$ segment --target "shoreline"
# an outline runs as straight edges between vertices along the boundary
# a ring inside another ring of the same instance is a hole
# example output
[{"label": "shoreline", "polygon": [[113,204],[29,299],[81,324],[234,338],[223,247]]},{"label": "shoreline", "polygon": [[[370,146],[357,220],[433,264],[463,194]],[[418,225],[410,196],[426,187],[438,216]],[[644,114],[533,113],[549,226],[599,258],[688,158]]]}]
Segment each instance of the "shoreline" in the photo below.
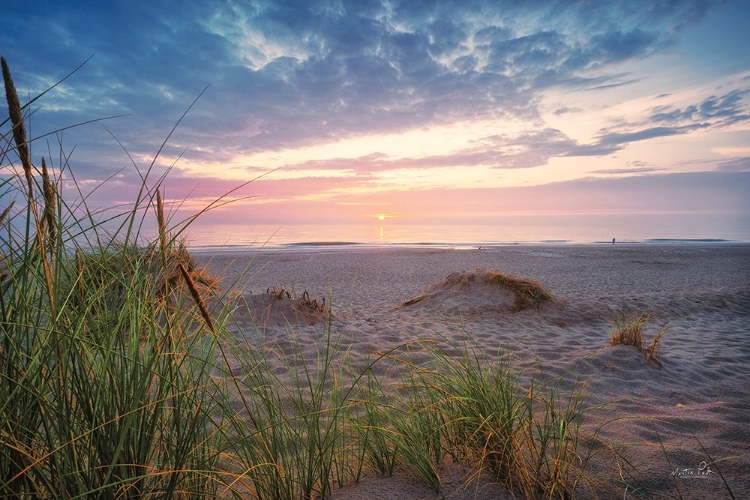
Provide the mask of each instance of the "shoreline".
[{"label": "shoreline", "polygon": [[[460,343],[468,336],[490,357],[512,352],[517,369],[529,376],[558,380],[564,390],[583,382],[593,405],[605,405],[605,410],[591,413],[591,427],[618,418],[616,425],[605,425],[599,436],[629,457],[639,479],[659,493],[673,494],[678,485],[683,498],[728,498],[722,480],[674,480],[672,465],[689,470],[709,457],[717,461],[736,498],[750,496],[750,434],[746,427],[750,411],[750,244],[690,245],[541,245],[497,247],[471,251],[439,248],[375,248],[328,251],[292,251],[195,254],[196,259],[233,286],[248,304],[273,289],[326,300],[333,313],[329,329],[342,348],[361,357],[419,339],[441,338]],[[459,289],[442,286],[450,273],[469,273],[476,268],[491,269],[539,282],[560,301],[548,309],[514,312],[497,308],[498,299],[485,289]],[[235,312],[235,335],[261,339],[270,347],[296,341],[313,360],[328,324],[312,317],[293,317],[280,309],[263,320],[244,305]],[[643,334],[647,343],[663,325],[670,325],[661,345],[661,367],[646,362],[642,354],[630,346],[607,346],[612,317],[615,312],[653,313],[654,319]],[[403,480],[372,478],[349,487],[338,498],[387,498]],[[617,468],[611,462],[593,463],[592,472],[609,484],[600,493],[607,498],[616,490]],[[407,301],[431,289],[432,299],[406,306]],[[402,498],[429,498],[416,493]]]},{"label": "shoreline", "polygon": [[507,248],[549,247],[558,248],[632,246],[687,246],[691,247],[698,246],[716,247],[721,246],[750,246],[750,241],[708,238],[694,239],[666,238],[656,238],[641,240],[617,240],[615,244],[610,241],[581,242],[570,240],[525,241],[509,242],[428,242],[417,243],[407,242],[361,242],[332,240],[328,241],[307,241],[275,244],[249,245],[233,244],[188,246],[189,252],[202,255],[247,253],[290,252],[351,251],[376,249],[381,250],[418,249],[473,250],[495,250]]}]

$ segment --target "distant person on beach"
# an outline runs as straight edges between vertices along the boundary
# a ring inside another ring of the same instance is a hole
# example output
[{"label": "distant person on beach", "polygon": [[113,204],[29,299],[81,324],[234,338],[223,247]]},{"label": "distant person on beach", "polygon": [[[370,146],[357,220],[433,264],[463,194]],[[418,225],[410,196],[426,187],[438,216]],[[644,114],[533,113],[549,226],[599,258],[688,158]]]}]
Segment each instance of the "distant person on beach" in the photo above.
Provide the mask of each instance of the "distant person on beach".
[{"label": "distant person on beach", "polygon": [[612,244],[615,245],[615,241],[616,241],[614,237],[612,240]]}]

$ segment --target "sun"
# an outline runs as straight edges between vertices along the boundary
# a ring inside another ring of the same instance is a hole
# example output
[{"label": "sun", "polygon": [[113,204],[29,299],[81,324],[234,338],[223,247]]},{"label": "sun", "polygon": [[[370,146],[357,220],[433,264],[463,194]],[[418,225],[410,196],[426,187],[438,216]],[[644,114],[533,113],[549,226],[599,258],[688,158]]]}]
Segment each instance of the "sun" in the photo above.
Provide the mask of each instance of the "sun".
[{"label": "sun", "polygon": [[384,221],[386,217],[384,214],[380,214],[379,216],[378,214],[378,218],[380,221]]}]

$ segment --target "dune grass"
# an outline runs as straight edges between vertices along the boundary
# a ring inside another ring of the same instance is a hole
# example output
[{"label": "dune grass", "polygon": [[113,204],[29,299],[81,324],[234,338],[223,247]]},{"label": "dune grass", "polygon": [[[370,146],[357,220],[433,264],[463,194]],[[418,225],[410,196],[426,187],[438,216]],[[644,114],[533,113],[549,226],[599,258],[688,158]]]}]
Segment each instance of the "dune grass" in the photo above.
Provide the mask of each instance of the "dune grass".
[{"label": "dune grass", "polygon": [[[212,478],[218,457],[211,439],[216,403],[211,391],[215,337],[208,336],[199,303],[189,294],[180,292],[178,281],[202,280],[183,249],[167,232],[157,186],[125,213],[121,229],[111,236],[99,226],[90,212],[79,212],[80,200],[70,205],[62,195],[62,178],[68,165],[49,166],[43,157],[39,169],[30,158],[23,115],[5,59],[1,60],[12,131],[4,134],[0,156],[5,174],[0,181],[0,193],[6,206],[0,228],[1,269],[0,300],[0,497],[71,498],[92,495],[123,498],[150,495],[211,497],[219,484]],[[158,213],[159,241],[140,247],[138,233],[130,231],[150,209]]]},{"label": "dune grass", "polygon": [[661,367],[662,363],[658,358],[662,338],[668,331],[672,327],[668,324],[664,325],[655,335],[651,342],[647,345],[644,345],[643,338],[643,328],[654,319],[654,315],[650,313],[616,313],[611,322],[610,338],[609,345],[624,345],[636,347],[644,356],[647,362],[653,362]]},{"label": "dune grass", "polygon": [[[528,498],[570,498],[588,490],[587,464],[594,454],[582,445],[582,423],[589,408],[580,387],[568,393],[545,381],[521,382],[511,358],[489,359],[470,340],[458,346],[443,339],[418,341],[375,354],[364,362],[340,347],[329,321],[314,360],[306,358],[300,338],[283,349],[231,333],[231,293],[217,289],[213,280],[198,268],[165,217],[159,182],[149,186],[146,171],[141,192],[115,232],[106,232],[81,199],[71,203],[61,192],[67,164],[37,168],[29,155],[23,115],[6,63],[2,60],[11,126],[0,146],[3,174],[0,190],[4,206],[0,218],[0,497],[19,498],[189,498],[225,497],[271,499],[320,498],[368,473],[391,475],[397,467],[408,467],[440,492],[439,463],[456,459],[479,473],[487,473],[515,493]],[[402,368],[403,383],[397,388],[383,386],[372,368],[383,361]],[[144,241],[138,230],[145,217],[155,217],[159,231],[153,241]],[[549,299],[522,284],[533,306]],[[430,354],[428,363],[413,361],[412,348]]]},{"label": "dune grass", "polygon": [[497,271],[478,268],[470,272],[455,272],[450,274],[442,281],[431,285],[425,292],[404,302],[404,306],[414,305],[434,296],[442,290],[455,287],[459,289],[466,289],[475,284],[480,284],[498,291],[509,293],[513,300],[512,311],[517,312],[529,309],[540,310],[544,305],[558,303],[557,299],[539,283],[533,280],[518,277]]},{"label": "dune grass", "polygon": [[538,309],[547,304],[556,302],[554,296],[539,283],[533,280],[521,278],[499,272],[495,270],[489,270],[480,274],[482,282],[487,285],[511,291],[515,297],[515,308],[519,310],[530,309]]},{"label": "dune grass", "polygon": [[[581,445],[583,416],[589,409],[581,387],[566,395],[553,384],[534,380],[522,386],[509,357],[495,360],[486,358],[470,339],[458,346],[445,339],[416,341],[376,355],[357,370],[348,358],[352,354],[339,349],[328,328],[315,360],[305,358],[300,341],[283,351],[236,346],[243,354],[236,356],[239,366],[232,370],[243,374],[232,405],[235,410],[223,427],[227,445],[223,452],[225,469],[231,471],[232,480],[224,491],[249,492],[255,498],[323,498],[341,485],[358,481],[365,472],[391,476],[397,467],[409,469],[439,494],[443,493],[439,465],[449,459],[463,464],[474,478],[483,473],[524,498],[569,498],[593,491],[586,470],[589,461],[606,447],[597,447],[598,452]],[[376,364],[387,360],[403,368],[401,384],[383,387],[372,372]],[[413,349],[430,354],[428,364],[412,362]],[[237,379],[227,373],[227,393]],[[276,368],[282,359],[286,368],[280,376]],[[586,436],[596,442],[596,432]]]},{"label": "dune grass", "polygon": [[[587,405],[582,386],[578,386],[565,396],[553,382],[531,379],[522,385],[519,371],[514,368],[512,356],[507,354],[495,359],[488,358],[468,336],[464,343],[456,344],[446,340],[425,342],[424,347],[430,353],[428,365],[410,364],[404,386],[410,389],[400,405],[409,417],[395,419],[391,437],[404,462],[439,492],[440,482],[435,466],[445,459],[462,462],[475,470],[475,474],[487,473],[510,491],[526,498],[569,498],[590,490],[586,473],[586,466],[596,453],[580,446],[584,413],[592,409]],[[596,432],[589,438],[596,440]]]}]

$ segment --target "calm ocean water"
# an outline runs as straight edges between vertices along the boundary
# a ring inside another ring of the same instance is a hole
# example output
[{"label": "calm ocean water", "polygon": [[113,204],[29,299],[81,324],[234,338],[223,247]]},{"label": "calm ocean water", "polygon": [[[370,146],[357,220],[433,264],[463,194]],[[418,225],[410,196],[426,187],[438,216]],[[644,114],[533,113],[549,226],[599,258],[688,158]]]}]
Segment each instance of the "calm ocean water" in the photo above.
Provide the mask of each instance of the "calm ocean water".
[{"label": "calm ocean water", "polygon": [[533,217],[515,217],[492,224],[402,224],[392,220],[381,221],[368,221],[362,224],[337,225],[333,224],[298,224],[258,225],[196,224],[188,230],[188,243],[191,248],[215,249],[329,247],[345,244],[356,244],[370,246],[414,246],[431,245],[451,247],[516,244],[592,244],[611,243],[613,237],[620,243],[648,243],[705,242],[718,243],[726,241],[750,242],[750,221],[747,217],[650,215],[646,216]]}]

